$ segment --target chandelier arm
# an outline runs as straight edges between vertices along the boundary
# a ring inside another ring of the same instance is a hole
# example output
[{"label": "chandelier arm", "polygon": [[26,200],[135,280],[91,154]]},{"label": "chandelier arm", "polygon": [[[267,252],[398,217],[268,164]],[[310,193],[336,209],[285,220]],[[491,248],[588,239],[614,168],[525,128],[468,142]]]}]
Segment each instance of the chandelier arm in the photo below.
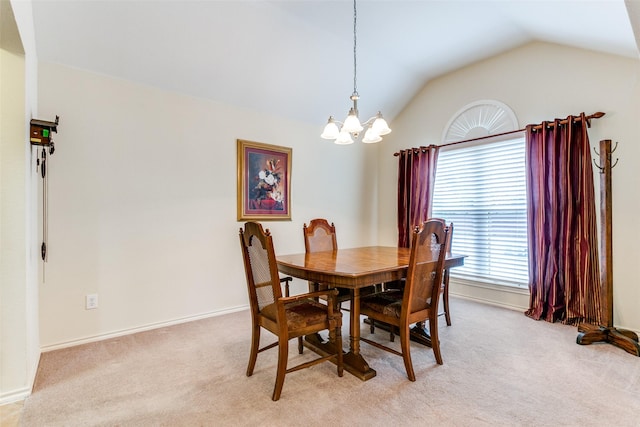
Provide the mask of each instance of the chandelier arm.
[{"label": "chandelier arm", "polygon": [[378,116],[374,116],[363,122],[362,123],[362,127],[367,126],[373,123],[377,117]]}]

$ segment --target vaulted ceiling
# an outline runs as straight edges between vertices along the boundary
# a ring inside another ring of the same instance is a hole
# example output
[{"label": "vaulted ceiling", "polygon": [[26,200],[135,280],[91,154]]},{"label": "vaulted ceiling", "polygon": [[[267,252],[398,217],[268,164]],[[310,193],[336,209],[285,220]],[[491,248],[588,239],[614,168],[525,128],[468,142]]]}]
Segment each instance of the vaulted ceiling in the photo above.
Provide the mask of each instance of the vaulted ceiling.
[{"label": "vaulted ceiling", "polygon": [[[330,113],[341,119],[347,114],[353,87],[353,4],[351,0],[250,1],[188,0],[32,0],[38,59],[62,64],[216,101],[323,125]],[[380,109],[392,120],[427,81],[442,74],[533,41],[544,41],[635,58],[639,57],[633,27],[640,35],[640,8],[635,0],[552,0],[490,0],[360,0],[357,5],[357,85],[361,117],[369,117]]]}]

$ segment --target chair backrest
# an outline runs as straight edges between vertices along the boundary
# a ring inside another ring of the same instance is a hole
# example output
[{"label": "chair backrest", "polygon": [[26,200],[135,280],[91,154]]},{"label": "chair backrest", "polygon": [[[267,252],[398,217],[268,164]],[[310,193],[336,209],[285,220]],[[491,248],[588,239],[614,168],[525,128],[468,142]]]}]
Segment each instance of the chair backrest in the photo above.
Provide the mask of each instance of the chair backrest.
[{"label": "chair backrest", "polygon": [[403,300],[402,312],[408,315],[433,307],[437,307],[443,275],[445,256],[445,244],[447,237],[447,232],[441,220],[429,220],[424,222],[421,228],[414,230],[412,237],[412,242],[410,258]]},{"label": "chair backrest", "polygon": [[311,220],[308,227],[306,223],[303,226],[303,230],[305,246],[305,251],[308,252],[333,251],[337,251],[338,247],[337,246],[336,229],[333,223],[330,224],[326,219],[318,218]]},{"label": "chair backrest", "polygon": [[454,227],[452,222],[447,226],[446,226],[446,222],[444,219],[438,218],[429,218],[429,220],[436,220],[441,222],[446,227],[447,234],[446,242],[445,243],[446,253],[449,257],[452,253],[452,239]]},{"label": "chair backrest", "polygon": [[265,231],[260,223],[254,222],[245,222],[244,230],[240,227],[240,241],[242,250],[251,309],[254,316],[266,306],[274,303],[282,294],[272,237],[269,230]]}]

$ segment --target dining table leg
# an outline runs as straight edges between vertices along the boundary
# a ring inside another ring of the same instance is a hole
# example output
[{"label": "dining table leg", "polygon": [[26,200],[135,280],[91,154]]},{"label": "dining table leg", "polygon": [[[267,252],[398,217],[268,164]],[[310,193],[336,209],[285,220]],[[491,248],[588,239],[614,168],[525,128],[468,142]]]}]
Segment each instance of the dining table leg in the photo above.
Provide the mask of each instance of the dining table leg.
[{"label": "dining table leg", "polygon": [[343,357],[344,366],[346,370],[362,380],[367,380],[376,376],[376,371],[369,366],[360,353],[360,289],[356,288],[351,290],[350,309],[350,340],[349,351]]},{"label": "dining table leg", "polygon": [[[369,366],[360,353],[360,289],[354,289],[351,291],[350,306],[350,316],[349,351],[343,354],[343,362],[345,370],[363,381],[370,379],[376,376],[376,371]],[[317,334],[307,335],[305,338],[305,345],[321,355],[329,355],[335,353],[335,334],[330,333],[329,338],[326,342]]]}]

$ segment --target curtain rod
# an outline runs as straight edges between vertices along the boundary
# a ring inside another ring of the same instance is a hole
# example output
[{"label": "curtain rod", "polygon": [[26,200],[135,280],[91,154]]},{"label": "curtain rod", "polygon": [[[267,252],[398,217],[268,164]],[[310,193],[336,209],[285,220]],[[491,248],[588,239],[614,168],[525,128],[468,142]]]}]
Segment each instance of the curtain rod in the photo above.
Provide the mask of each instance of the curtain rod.
[{"label": "curtain rod", "polygon": [[[452,142],[444,144],[439,145],[438,147],[442,147],[460,144],[480,140],[502,136],[525,131],[526,127],[525,128],[507,132],[479,137],[475,138]],[[590,120],[595,118],[595,119],[603,117],[606,114],[603,112],[596,112],[595,114],[589,115],[585,117],[587,121],[587,126],[590,127]],[[429,147],[436,146],[434,143],[428,146],[424,146],[416,148],[408,149],[406,150],[418,150]],[[543,124],[538,125],[533,126],[533,130],[538,130],[542,129]],[[559,121],[559,125],[567,124],[567,118]],[[582,121],[581,116],[575,116],[575,121]],[[553,122],[548,122],[548,126],[552,127],[555,126],[555,121]],[[393,156],[399,156],[401,152],[396,152]]]}]

